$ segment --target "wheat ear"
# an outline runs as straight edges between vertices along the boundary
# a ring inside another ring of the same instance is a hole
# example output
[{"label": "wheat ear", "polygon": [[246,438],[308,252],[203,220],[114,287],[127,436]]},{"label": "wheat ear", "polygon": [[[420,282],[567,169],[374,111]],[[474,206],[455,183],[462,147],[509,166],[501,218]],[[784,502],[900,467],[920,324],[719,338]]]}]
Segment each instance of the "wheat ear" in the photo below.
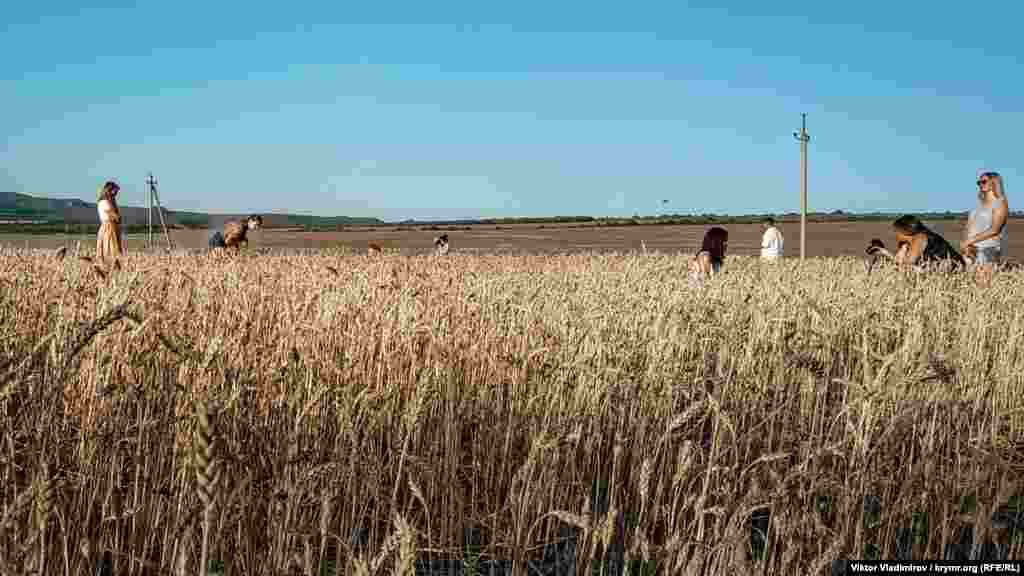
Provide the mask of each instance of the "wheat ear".
[{"label": "wheat ear", "polygon": [[198,495],[203,507],[203,517],[200,574],[205,576],[208,566],[213,506],[213,490],[215,482],[215,473],[213,455],[213,436],[211,427],[209,409],[205,406],[199,406],[198,411],[198,424],[195,441],[193,447],[197,477]]}]

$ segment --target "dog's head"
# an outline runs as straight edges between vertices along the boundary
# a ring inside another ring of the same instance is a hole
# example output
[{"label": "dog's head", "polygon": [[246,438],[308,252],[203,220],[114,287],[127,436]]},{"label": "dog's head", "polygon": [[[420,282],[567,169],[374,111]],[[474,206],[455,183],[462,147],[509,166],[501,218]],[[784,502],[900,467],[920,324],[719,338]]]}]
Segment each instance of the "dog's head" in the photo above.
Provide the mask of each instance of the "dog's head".
[{"label": "dog's head", "polygon": [[884,243],[879,239],[876,238],[871,240],[865,252],[869,255],[873,255],[880,249],[884,249],[885,247]]}]

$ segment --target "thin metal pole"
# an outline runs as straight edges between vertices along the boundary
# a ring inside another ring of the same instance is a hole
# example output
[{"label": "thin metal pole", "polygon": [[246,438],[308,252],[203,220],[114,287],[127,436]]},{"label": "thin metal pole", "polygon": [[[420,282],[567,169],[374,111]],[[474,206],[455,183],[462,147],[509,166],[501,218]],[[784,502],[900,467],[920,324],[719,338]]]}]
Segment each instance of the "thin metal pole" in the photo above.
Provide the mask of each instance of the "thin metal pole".
[{"label": "thin metal pole", "polygon": [[801,144],[801,223],[800,246],[800,259],[804,261],[806,250],[806,227],[807,205],[807,145],[810,140],[810,137],[806,130],[806,112],[802,116],[802,125],[800,133],[794,133],[794,135]]},{"label": "thin metal pole", "polygon": [[148,226],[148,241],[147,248],[151,250],[153,246],[152,229],[152,217],[153,193],[152,188],[154,179],[152,173],[150,172],[147,179],[147,204]]}]

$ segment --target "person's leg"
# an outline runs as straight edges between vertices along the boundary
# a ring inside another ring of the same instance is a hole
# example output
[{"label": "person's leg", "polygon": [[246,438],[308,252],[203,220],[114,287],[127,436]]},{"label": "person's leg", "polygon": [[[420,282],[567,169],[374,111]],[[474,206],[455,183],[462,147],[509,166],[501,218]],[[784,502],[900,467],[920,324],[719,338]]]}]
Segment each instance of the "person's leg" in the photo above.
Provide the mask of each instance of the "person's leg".
[{"label": "person's leg", "polygon": [[975,279],[977,285],[984,288],[990,288],[995,265],[999,262],[1000,256],[998,249],[990,248],[977,249]]},{"label": "person's leg", "polygon": [[983,288],[987,288],[991,285],[992,271],[992,264],[979,264],[975,270],[975,279],[976,285]]}]

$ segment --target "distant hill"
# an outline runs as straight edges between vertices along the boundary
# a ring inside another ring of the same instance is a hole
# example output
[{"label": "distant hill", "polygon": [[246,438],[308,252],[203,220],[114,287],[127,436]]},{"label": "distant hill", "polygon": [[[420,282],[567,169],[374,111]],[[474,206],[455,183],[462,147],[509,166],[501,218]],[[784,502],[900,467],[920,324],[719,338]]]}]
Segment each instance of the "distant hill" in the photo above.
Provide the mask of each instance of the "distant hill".
[{"label": "distant hill", "polygon": [[[88,202],[78,199],[60,199],[46,198],[11,192],[0,192],[0,222],[9,222],[84,225],[99,225],[99,219],[95,202]],[[324,227],[365,224],[377,225],[385,223],[381,219],[338,216],[321,216],[286,214],[263,214],[265,227]],[[211,214],[200,212],[170,210],[165,207],[162,211],[167,225],[177,227],[205,227],[211,224],[218,225],[229,218],[244,217],[248,214]],[[121,206],[122,220],[126,226],[142,226],[148,223],[149,212],[145,207]],[[159,224],[159,215],[153,211],[154,224]]]}]

